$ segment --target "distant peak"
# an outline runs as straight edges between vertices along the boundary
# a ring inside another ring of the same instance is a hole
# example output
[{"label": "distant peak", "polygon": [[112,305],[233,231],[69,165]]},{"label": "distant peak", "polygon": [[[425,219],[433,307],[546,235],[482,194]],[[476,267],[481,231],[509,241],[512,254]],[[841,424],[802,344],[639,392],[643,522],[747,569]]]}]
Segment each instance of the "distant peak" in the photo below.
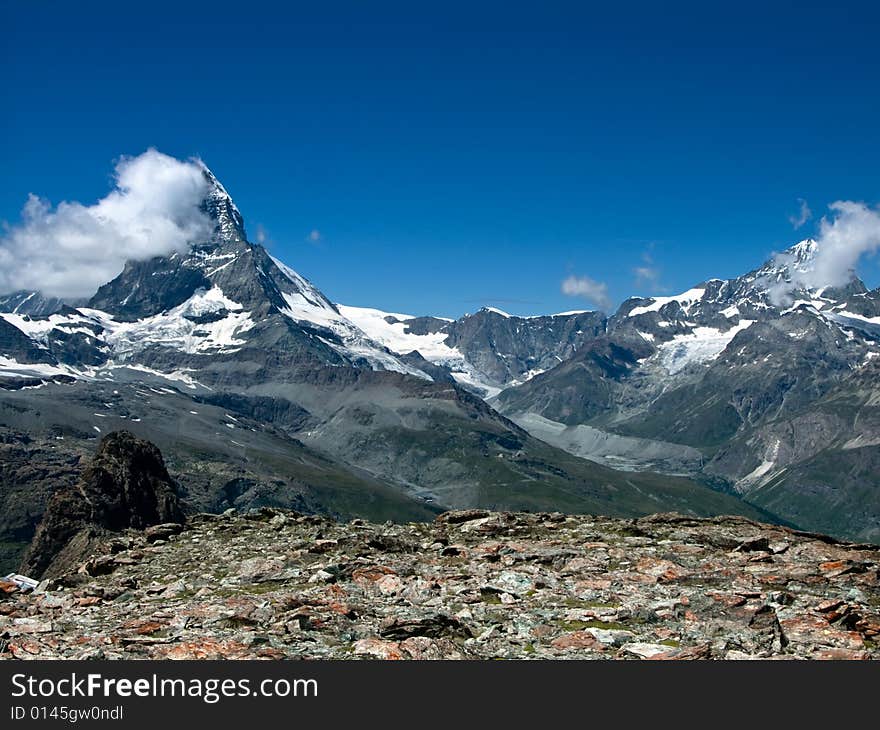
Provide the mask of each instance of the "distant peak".
[{"label": "distant peak", "polygon": [[764,286],[784,281],[790,281],[812,271],[818,251],[818,243],[812,239],[805,239],[775,255],[754,273],[755,278],[761,282]]},{"label": "distant peak", "polygon": [[559,312],[548,316],[555,317],[566,317],[582,315],[589,314],[595,314],[595,310],[569,310],[571,311]]},{"label": "distant peak", "polygon": [[486,306],[487,307],[482,307],[480,311],[488,313],[491,313],[499,315],[505,318],[509,318],[512,316],[504,311],[497,308]]},{"label": "distant peak", "polygon": [[814,240],[809,238],[799,242],[785,251],[785,255],[790,256],[795,263],[802,265],[807,264],[813,261],[816,255],[818,248],[818,243]]},{"label": "distant peak", "polygon": [[224,241],[242,241],[247,240],[242,215],[226,189],[204,162],[197,160],[197,164],[201,167],[204,176],[209,185],[209,189],[202,206],[205,211],[215,223],[215,236]]}]

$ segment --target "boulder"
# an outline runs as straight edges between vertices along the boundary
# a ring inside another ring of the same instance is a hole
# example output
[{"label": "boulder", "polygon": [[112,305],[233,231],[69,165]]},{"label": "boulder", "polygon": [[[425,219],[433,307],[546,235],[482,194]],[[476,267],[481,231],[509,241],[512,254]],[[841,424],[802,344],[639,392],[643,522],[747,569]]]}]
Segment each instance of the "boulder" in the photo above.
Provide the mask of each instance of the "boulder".
[{"label": "boulder", "polygon": [[159,525],[157,534],[173,534],[184,521],[176,486],[167,471],[160,450],[151,443],[137,438],[126,430],[109,434],[103,438],[95,455],[75,485],[56,491],[50,499],[41,522],[22,562],[21,572],[38,577],[54,577],[78,566],[107,534],[130,528],[141,529]]}]

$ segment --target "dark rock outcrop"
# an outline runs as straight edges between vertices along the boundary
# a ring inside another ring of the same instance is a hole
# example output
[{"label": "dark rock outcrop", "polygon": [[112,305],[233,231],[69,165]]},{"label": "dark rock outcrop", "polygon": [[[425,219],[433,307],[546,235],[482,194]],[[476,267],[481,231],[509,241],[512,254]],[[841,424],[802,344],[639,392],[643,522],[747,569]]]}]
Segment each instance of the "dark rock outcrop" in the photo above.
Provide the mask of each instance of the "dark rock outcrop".
[{"label": "dark rock outcrop", "polygon": [[55,360],[49,352],[41,348],[23,332],[0,317],[0,354],[10,358],[19,363],[41,363],[54,364]]},{"label": "dark rock outcrop", "polygon": [[90,551],[92,544],[107,533],[131,528],[140,529],[163,523],[182,523],[184,519],[175,485],[167,471],[161,454],[154,444],[139,439],[127,431],[118,431],[108,435],[102,440],[94,457],[74,487],[59,490],[51,497],[42,521],[23,559],[21,571],[30,576],[51,577],[71,568]]}]

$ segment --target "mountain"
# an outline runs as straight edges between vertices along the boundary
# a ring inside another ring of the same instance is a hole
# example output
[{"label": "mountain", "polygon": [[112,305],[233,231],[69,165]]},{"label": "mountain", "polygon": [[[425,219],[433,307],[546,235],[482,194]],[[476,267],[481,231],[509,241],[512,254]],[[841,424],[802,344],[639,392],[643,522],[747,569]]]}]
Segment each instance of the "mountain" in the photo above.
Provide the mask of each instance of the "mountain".
[{"label": "mountain", "polygon": [[19,291],[8,294],[0,295],[0,311],[29,316],[42,317],[56,313],[66,306],[77,306],[84,303],[77,300],[69,301],[53,297],[46,297],[38,292],[30,291]]},{"label": "mountain", "polygon": [[505,389],[519,384],[571,357],[583,344],[605,332],[606,320],[602,313],[586,311],[535,317],[517,317],[494,308],[485,308],[456,320],[388,313],[373,309],[339,305],[339,311],[375,340],[399,355],[409,355],[414,352],[434,365],[446,370],[457,383],[482,397],[491,397]]},{"label": "mountain", "polygon": [[208,240],[194,242],[188,251],[129,263],[81,307],[64,306],[45,317],[9,311],[0,315],[0,435],[22,447],[9,450],[11,480],[0,485],[0,538],[13,554],[36,524],[54,484],[51,470],[30,472],[27,460],[52,454],[51,462],[83,458],[96,440],[120,428],[157,444],[180,479],[182,504],[191,512],[273,505],[340,518],[427,519],[446,506],[541,510],[553,509],[630,516],[671,509],[697,514],[735,513],[773,519],[735,496],[686,478],[619,472],[544,443],[489,406],[478,394],[492,395],[573,356],[607,329],[605,316],[587,311],[531,319],[486,309],[456,321],[388,314],[334,304],[315,285],[247,239],[243,218],[226,190],[205,167],[209,191],[201,207],[215,224]]},{"label": "mountain", "polygon": [[[816,242],[803,241],[756,270],[731,280],[712,279],[676,296],[627,300],[608,322],[607,334],[590,343],[569,360],[519,386],[505,390],[492,401],[497,409],[539,436],[582,456],[602,458],[590,449],[602,449],[605,464],[621,457],[630,468],[663,467],[674,472],[716,477],[740,494],[791,522],[862,539],[879,540],[877,496],[880,480],[870,465],[876,463],[876,425],[850,413],[849,439],[838,439],[830,429],[829,410],[864,391],[880,352],[880,290],[870,291],[854,276],[846,287],[811,289],[796,285],[813,266]],[[798,423],[797,436],[784,437],[786,460],[771,434]],[[632,447],[632,439],[653,444],[652,457],[638,460]],[[846,464],[851,476],[829,481],[828,463]],[[698,451],[700,460],[682,461],[682,447]],[[852,454],[851,442],[870,444]],[[831,488],[837,496],[830,501],[824,493]],[[775,496],[766,495],[772,482]]]},{"label": "mountain", "polygon": [[880,539],[880,491],[877,487],[880,460],[880,359],[872,358],[865,366],[849,372],[826,394],[791,413],[744,430],[724,445],[706,468],[731,481],[739,492],[755,503],[775,512],[785,512],[794,521],[808,529],[847,534],[857,524],[862,535],[876,542]]}]

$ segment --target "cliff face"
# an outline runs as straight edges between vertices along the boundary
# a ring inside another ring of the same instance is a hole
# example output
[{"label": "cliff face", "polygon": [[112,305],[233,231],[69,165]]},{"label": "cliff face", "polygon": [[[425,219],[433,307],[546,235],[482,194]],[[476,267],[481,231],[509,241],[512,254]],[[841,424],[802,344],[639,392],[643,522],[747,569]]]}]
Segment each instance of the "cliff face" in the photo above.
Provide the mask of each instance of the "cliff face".
[{"label": "cliff face", "polygon": [[176,488],[166,469],[160,452],[153,444],[139,439],[124,430],[110,434],[102,440],[94,457],[74,486],[60,489],[52,495],[43,518],[23,559],[21,572],[34,576],[52,577],[72,568],[91,550],[91,545],[105,533],[131,528],[140,529],[162,523],[181,523],[184,519],[178,500]]},{"label": "cliff face", "polygon": [[0,658],[370,658],[393,659],[537,658],[606,659],[859,659],[880,658],[880,549],[732,517],[704,519],[668,514],[633,520],[554,514],[498,513],[476,510],[444,513],[432,523],[374,524],[358,520],[347,523],[266,508],[255,512],[193,516],[185,527],[166,524],[106,537],[77,569],[29,594],[0,583]]}]

